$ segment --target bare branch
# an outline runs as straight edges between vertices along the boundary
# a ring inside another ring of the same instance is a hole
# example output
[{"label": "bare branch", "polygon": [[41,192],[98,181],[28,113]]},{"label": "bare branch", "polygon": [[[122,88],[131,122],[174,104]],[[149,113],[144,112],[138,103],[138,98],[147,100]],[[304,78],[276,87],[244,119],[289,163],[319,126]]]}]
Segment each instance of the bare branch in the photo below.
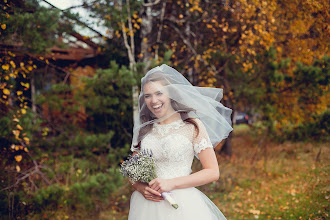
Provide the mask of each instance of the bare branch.
[{"label": "bare branch", "polygon": [[[28,178],[30,182],[34,187],[36,189],[38,188],[34,182],[32,178],[35,174],[37,174],[49,185],[51,185],[51,183],[48,179],[43,173],[40,169],[44,167],[43,166],[38,164],[36,160],[34,160],[29,152],[27,152],[28,156],[32,159],[34,165],[35,166],[31,168],[24,172],[21,172],[21,176],[17,179],[15,183],[7,187],[0,190],[0,192],[3,191],[13,188],[17,186],[24,180]],[[20,141],[20,144],[24,147],[26,147],[25,143],[22,141]]]},{"label": "bare branch", "polygon": [[[126,29],[123,19],[121,19],[121,27],[124,40],[124,44],[128,52],[128,55],[130,63],[130,69],[133,70],[136,68],[135,65],[135,61],[134,54],[131,52],[133,51],[131,47],[132,45],[129,45],[127,37]],[[122,12],[122,6],[120,3],[120,9]],[[134,37],[133,39],[133,46],[134,48]],[[130,17],[129,15],[128,17]]]},{"label": "bare branch", "polygon": [[160,20],[160,24],[159,29],[157,35],[156,43],[158,44],[155,51],[155,59],[158,60],[158,54],[159,46],[161,35],[162,30],[163,28],[163,24],[165,13],[166,5],[166,1],[164,1],[162,5]]},{"label": "bare branch", "polygon": [[130,40],[131,52],[133,55],[134,57],[135,51],[134,35],[134,34],[133,30],[131,17],[130,12],[130,4],[128,0],[127,3],[127,8],[128,24],[130,36]]},{"label": "bare branch", "polygon": [[143,3],[141,4],[145,7],[150,7],[158,4],[162,1],[160,0],[156,0],[155,2],[147,3]]},{"label": "bare branch", "polygon": [[130,138],[132,138],[132,135],[128,132],[126,128],[124,126],[123,130],[126,135]]},{"label": "bare branch", "polygon": [[[98,31],[91,27],[85,23],[75,18],[72,18],[80,24],[91,30],[96,33],[101,37],[104,38],[109,39],[111,39],[107,37],[102,34]],[[63,12],[63,14],[67,16],[67,12],[64,10],[62,10],[58,8],[46,0],[40,0],[42,1],[50,5],[50,6],[59,10],[62,12]]]}]

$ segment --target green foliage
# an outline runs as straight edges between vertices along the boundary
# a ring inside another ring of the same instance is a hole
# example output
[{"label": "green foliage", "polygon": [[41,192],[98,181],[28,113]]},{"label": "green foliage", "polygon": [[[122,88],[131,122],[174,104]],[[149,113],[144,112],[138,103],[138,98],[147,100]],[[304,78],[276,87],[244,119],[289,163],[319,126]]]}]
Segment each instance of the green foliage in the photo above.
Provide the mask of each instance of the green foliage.
[{"label": "green foliage", "polygon": [[313,103],[317,103],[324,94],[328,92],[323,86],[329,86],[330,82],[330,56],[325,56],[321,59],[316,59],[312,65],[305,65],[299,62],[296,65],[297,68],[294,72],[294,78],[286,76],[286,80],[292,82],[292,86],[295,90],[299,91],[300,97],[299,102],[302,103],[309,102]]},{"label": "green foliage", "polygon": [[[18,195],[14,203],[18,215],[25,213],[21,205],[23,201],[28,205],[30,213],[47,212],[51,210],[83,210],[95,212],[108,203],[112,193],[122,184],[123,178],[117,170],[120,161],[128,154],[130,143],[130,134],[133,126],[132,117],[132,86],[136,84],[136,77],[125,66],[121,67],[112,61],[108,69],[98,70],[93,78],[83,78],[83,87],[79,88],[61,84],[52,85],[51,90],[41,92],[37,99],[37,105],[41,107],[47,112],[43,115],[34,113],[29,109],[20,119],[26,135],[30,140],[29,150],[32,157],[41,165],[45,167],[41,170],[52,184],[46,187],[45,182],[39,177],[32,175],[30,179],[39,189],[35,192],[28,181],[23,181],[16,187],[8,191],[17,190],[23,195]],[[15,143],[11,129],[17,125],[11,120],[13,112],[0,118],[0,124],[3,125],[0,130],[2,140],[6,140],[6,148],[1,148],[1,166],[7,166],[7,161],[16,162],[13,158],[7,157],[4,149],[10,150],[11,143]],[[1,176],[7,179],[1,178],[1,186],[5,187],[9,186],[15,182],[15,176],[2,169]],[[24,164],[20,164],[22,171],[30,168],[29,160],[25,160]],[[5,203],[1,205],[9,204],[10,198],[9,194],[2,194]],[[19,149],[17,153],[24,154],[23,150]],[[11,209],[7,207],[7,213]]]},{"label": "green foliage", "polygon": [[34,198],[35,207],[36,207],[41,210],[45,208],[46,207],[52,209],[57,209],[59,204],[63,203],[63,198],[65,191],[65,189],[59,185],[58,184],[54,184],[50,186],[49,187],[40,189],[37,193]]},{"label": "green foliage", "polygon": [[113,192],[117,190],[122,184],[123,178],[120,174],[118,170],[113,169],[109,169],[108,173],[99,173],[86,177],[85,180],[76,182],[69,186],[54,184],[48,187],[38,190],[35,194],[33,198],[32,204],[33,208],[37,211],[48,210],[58,210],[64,208],[64,207],[69,208],[77,209],[81,212],[87,212],[86,214],[97,210],[97,206],[101,203],[107,204],[110,197]]},{"label": "green foliage", "polygon": [[115,148],[121,147],[130,142],[130,137],[128,134],[131,132],[133,123],[132,114],[133,109],[132,108],[133,103],[132,98],[132,86],[137,84],[132,72],[125,66],[119,66],[115,61],[111,61],[109,69],[99,69],[93,78],[84,78],[85,88],[78,93],[77,94],[76,99],[81,101],[86,107],[86,112],[89,116],[89,122],[86,129],[96,132],[103,132],[111,130],[115,133],[115,137],[111,142],[111,146]]},{"label": "green foliage", "polygon": [[57,37],[60,33],[64,31],[59,24],[60,16],[58,10],[51,10],[47,8],[34,4],[28,4],[27,2],[26,8],[12,7],[9,16],[4,13],[0,15],[0,23],[4,23],[7,27],[5,31],[0,35],[0,42],[7,43],[23,43],[24,47],[28,48],[30,52],[35,53],[44,53],[51,47],[57,43]]},{"label": "green foliage", "polygon": [[308,140],[321,141],[328,141],[330,136],[330,110],[328,109],[320,115],[315,115],[314,117],[314,121],[310,121],[301,123],[300,125],[295,128],[291,130],[285,130],[282,139],[285,140],[304,141]]}]

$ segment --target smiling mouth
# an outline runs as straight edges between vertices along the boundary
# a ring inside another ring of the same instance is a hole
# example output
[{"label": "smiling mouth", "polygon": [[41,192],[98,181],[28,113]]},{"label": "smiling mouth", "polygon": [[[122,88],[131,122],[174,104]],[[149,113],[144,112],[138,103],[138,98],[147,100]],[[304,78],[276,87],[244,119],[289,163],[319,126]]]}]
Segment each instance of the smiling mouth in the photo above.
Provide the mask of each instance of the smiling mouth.
[{"label": "smiling mouth", "polygon": [[164,104],[161,104],[153,106],[153,109],[157,111],[158,110],[160,110],[163,105]]}]

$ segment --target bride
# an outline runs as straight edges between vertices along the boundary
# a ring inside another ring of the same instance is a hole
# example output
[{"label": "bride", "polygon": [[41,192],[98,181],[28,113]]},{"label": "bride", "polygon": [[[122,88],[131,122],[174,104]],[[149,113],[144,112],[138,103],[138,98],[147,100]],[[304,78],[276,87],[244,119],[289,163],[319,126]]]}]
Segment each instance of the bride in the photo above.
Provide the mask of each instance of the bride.
[{"label": "bride", "polygon": [[[222,97],[222,89],[194,87],[176,70],[164,64],[149,71],[141,80],[141,92],[139,96],[139,117],[135,122],[133,132],[132,150],[134,155],[142,150],[148,150],[152,152],[156,163],[156,172],[158,177],[147,184],[140,182],[136,182],[132,185],[135,190],[132,195],[130,203],[129,220],[195,220],[226,219],[214,203],[204,194],[194,187],[217,181],[219,177],[219,166],[213,148],[230,134],[232,130],[230,118],[231,110],[225,107],[219,102]],[[160,196],[162,192],[169,192],[178,205],[178,210],[174,208]],[[195,173],[191,173],[191,166],[195,155],[202,164],[203,169]]]}]

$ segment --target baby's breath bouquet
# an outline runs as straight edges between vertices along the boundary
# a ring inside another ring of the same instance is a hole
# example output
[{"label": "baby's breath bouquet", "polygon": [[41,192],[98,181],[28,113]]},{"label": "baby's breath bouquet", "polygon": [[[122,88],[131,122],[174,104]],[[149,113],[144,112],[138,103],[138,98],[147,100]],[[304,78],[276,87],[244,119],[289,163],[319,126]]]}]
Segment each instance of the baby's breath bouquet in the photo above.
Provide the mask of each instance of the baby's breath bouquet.
[{"label": "baby's breath bouquet", "polygon": [[[157,178],[156,173],[156,167],[154,159],[152,156],[152,152],[144,151],[139,152],[141,153],[136,154],[133,156],[129,156],[128,160],[124,161],[121,165],[121,167],[120,171],[122,175],[129,178],[133,183],[137,181],[148,183],[152,180],[156,178]],[[161,194],[163,198],[171,204],[171,206],[177,209],[178,207],[177,203],[174,201],[169,192],[164,192]]]}]

